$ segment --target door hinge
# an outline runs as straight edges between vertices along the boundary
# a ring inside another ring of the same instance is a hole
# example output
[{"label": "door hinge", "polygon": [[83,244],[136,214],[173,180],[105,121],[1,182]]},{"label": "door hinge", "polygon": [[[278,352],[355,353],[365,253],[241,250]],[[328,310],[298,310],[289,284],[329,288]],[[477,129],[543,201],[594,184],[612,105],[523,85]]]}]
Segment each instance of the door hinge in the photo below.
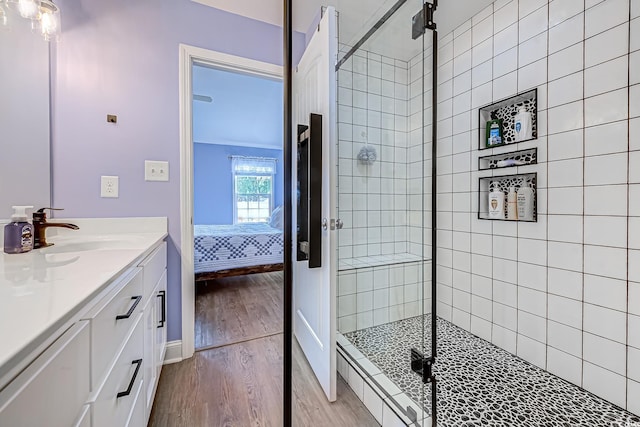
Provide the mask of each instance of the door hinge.
[{"label": "door hinge", "polygon": [[420,37],[425,33],[426,29],[436,30],[436,24],[434,21],[434,13],[437,8],[438,0],[433,0],[433,3],[425,2],[421,11],[412,17],[412,39],[414,40]]},{"label": "door hinge", "polygon": [[436,378],[434,374],[432,369],[435,362],[435,357],[425,358],[421,352],[414,348],[411,348],[411,370],[415,372],[421,376],[423,383],[430,383],[435,382]]}]

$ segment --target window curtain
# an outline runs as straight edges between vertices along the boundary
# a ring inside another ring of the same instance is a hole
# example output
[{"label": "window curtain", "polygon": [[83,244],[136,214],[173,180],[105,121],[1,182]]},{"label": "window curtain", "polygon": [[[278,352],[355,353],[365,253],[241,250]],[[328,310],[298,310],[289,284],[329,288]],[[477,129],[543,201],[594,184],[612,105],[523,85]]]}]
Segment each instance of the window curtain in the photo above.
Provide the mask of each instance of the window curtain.
[{"label": "window curtain", "polygon": [[231,156],[232,162],[232,172],[235,174],[245,174],[276,175],[276,159],[272,158],[244,157],[245,156]]}]

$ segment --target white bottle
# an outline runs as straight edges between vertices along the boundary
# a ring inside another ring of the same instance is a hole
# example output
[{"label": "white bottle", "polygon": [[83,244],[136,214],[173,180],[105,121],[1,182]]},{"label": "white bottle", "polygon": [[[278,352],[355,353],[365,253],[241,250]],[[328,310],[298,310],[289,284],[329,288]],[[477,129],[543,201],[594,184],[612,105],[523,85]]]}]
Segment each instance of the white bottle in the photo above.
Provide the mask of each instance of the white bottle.
[{"label": "white bottle", "polygon": [[524,184],[517,192],[517,215],[520,220],[525,220],[532,221],[534,218],[534,194],[533,190],[530,185]]},{"label": "white bottle", "polygon": [[526,106],[521,106],[515,118],[514,128],[515,134],[515,142],[521,141],[528,140],[532,138],[532,116],[530,112],[526,110]]},{"label": "white bottle", "polygon": [[515,187],[510,187],[507,197],[507,219],[512,220],[518,220],[518,214],[517,195]]},{"label": "white bottle", "polygon": [[505,194],[500,191],[493,191],[489,193],[489,201],[488,210],[489,218],[494,219],[505,219]]}]

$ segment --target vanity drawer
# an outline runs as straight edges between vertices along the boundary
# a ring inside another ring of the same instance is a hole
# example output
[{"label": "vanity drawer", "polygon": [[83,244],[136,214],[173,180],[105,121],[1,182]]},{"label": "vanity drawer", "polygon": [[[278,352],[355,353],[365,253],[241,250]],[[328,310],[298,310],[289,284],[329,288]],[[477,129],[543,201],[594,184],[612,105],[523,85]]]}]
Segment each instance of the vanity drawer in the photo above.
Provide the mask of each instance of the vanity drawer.
[{"label": "vanity drawer", "polygon": [[77,422],[72,426],[75,427],[91,427],[91,418],[90,405],[85,405],[82,409],[81,414]]},{"label": "vanity drawer", "polygon": [[99,391],[93,403],[93,427],[103,427],[126,426],[141,386],[145,361],[143,357],[143,328],[142,315],[138,314],[135,318],[136,325],[108,376],[104,384]]},{"label": "vanity drawer", "polygon": [[92,390],[96,389],[102,380],[108,366],[114,358],[134,324],[136,319],[141,312],[144,304],[143,297],[143,279],[142,269],[136,267],[131,274],[127,275],[124,279],[125,284],[105,298],[98,309],[91,317],[91,382]]},{"label": "vanity drawer", "polygon": [[159,247],[148,256],[138,265],[144,269],[144,298],[145,300],[150,297],[158,282],[166,268],[167,253],[166,242],[163,242]]},{"label": "vanity drawer", "polygon": [[143,380],[137,393],[135,402],[131,411],[126,427],[145,427],[145,404],[144,393],[145,385]]},{"label": "vanity drawer", "polygon": [[89,350],[90,329],[88,322],[78,322],[69,329],[42,354],[37,358],[15,379],[0,393],[0,426],[41,427],[71,427],[78,419],[89,394],[89,365],[90,361]]}]

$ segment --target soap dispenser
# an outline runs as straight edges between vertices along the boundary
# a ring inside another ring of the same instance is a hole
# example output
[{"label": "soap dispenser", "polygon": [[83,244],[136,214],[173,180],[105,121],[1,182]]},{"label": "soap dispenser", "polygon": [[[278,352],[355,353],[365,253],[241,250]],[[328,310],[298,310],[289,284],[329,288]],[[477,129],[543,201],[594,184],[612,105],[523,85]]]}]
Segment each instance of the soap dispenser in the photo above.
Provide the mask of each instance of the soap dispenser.
[{"label": "soap dispenser", "polygon": [[14,213],[11,217],[11,222],[4,227],[4,252],[8,254],[16,254],[30,252],[33,248],[33,226],[27,220],[26,210],[34,208],[32,206],[12,206]]}]

